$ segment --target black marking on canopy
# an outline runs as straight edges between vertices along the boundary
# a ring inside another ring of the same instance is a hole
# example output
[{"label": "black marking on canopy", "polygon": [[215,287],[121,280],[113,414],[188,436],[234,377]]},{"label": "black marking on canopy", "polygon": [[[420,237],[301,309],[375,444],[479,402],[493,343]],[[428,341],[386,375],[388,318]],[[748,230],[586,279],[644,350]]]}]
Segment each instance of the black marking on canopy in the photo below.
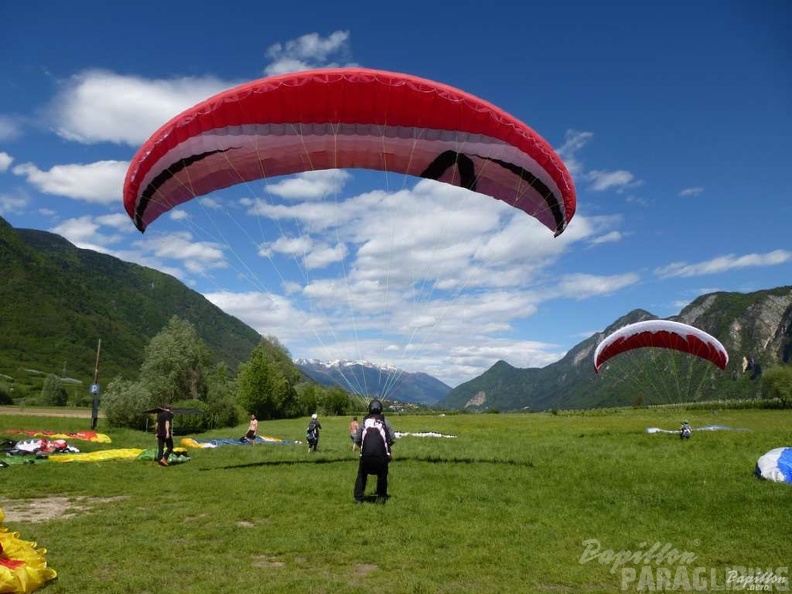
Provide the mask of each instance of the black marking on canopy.
[{"label": "black marking on canopy", "polygon": [[420,175],[420,177],[437,180],[451,167],[456,164],[460,174],[460,186],[467,189],[474,191],[476,190],[476,183],[475,166],[472,160],[467,155],[451,150],[446,150],[438,155],[426,168]]},{"label": "black marking on canopy", "polygon": [[[421,174],[421,177],[437,180],[451,167],[456,164],[460,174],[460,186],[476,192],[476,175],[474,161],[467,155],[452,150],[448,150],[439,154],[426,168]],[[546,184],[531,172],[517,165],[498,159],[476,155],[480,158],[496,164],[508,170],[525,181],[543,197],[553,215],[556,225],[555,236],[559,235],[564,230],[565,224],[564,215],[558,198]]]},{"label": "black marking on canopy", "polygon": [[509,162],[487,157],[482,158],[495,163],[510,171],[524,180],[540,194],[548,205],[553,215],[556,225],[556,237],[564,230],[565,224],[564,216],[558,199],[550,188],[542,181],[528,170]]},{"label": "black marking on canopy", "polygon": [[144,233],[145,227],[143,223],[143,217],[146,210],[151,199],[162,185],[175,176],[175,174],[191,165],[215,154],[226,152],[232,149],[220,149],[198,154],[180,160],[168,167],[155,177],[142,193],[135,212],[134,223],[137,229]]}]

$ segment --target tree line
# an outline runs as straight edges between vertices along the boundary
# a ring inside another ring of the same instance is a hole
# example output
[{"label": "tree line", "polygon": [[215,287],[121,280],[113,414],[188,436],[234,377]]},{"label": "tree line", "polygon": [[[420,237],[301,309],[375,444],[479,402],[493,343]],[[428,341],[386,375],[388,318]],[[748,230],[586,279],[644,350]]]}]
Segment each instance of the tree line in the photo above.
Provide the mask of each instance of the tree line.
[{"label": "tree line", "polygon": [[189,322],[174,315],[162,330],[145,346],[145,355],[136,380],[123,379],[120,375],[113,379],[102,394],[101,405],[110,426],[143,429],[147,420],[143,412],[170,403],[173,407],[199,410],[203,413],[181,423],[181,428],[196,431],[217,427],[231,427],[240,424],[251,414],[262,420],[303,416],[317,412],[327,415],[344,415],[361,408],[359,401],[340,387],[324,387],[306,379],[294,364],[287,349],[274,337],[263,338],[234,374],[224,362],[212,364],[212,354]]}]

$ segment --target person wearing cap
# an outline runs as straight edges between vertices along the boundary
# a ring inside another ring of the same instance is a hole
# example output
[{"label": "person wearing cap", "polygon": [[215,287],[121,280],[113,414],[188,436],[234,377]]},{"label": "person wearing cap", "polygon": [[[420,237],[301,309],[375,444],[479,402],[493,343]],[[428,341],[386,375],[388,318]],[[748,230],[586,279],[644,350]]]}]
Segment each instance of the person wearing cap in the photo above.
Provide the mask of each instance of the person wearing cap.
[{"label": "person wearing cap", "polygon": [[309,451],[317,451],[320,431],[322,427],[319,421],[316,413],[312,414],[310,423],[306,432],[306,436],[309,446]]},{"label": "person wearing cap", "polygon": [[168,458],[173,451],[172,421],[173,417],[172,409],[170,404],[165,404],[157,415],[156,428],[156,435],[158,443],[156,458],[157,463],[162,466],[168,466]]}]

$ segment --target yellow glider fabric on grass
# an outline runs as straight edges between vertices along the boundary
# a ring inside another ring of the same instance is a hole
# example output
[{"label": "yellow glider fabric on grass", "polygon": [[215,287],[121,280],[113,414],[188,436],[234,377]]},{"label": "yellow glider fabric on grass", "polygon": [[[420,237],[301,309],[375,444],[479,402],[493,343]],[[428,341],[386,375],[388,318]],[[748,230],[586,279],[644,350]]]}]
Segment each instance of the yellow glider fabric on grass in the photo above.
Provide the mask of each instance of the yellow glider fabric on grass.
[{"label": "yellow glider fabric on grass", "polygon": [[50,457],[49,462],[93,462],[111,460],[133,460],[138,458],[145,450],[136,448],[121,449],[103,450],[94,452],[73,454],[64,454]]},{"label": "yellow glider fabric on grass", "polygon": [[46,583],[57,577],[57,572],[48,566],[45,557],[46,549],[38,547],[35,542],[25,541],[19,538],[19,534],[10,532],[1,525],[5,518],[3,510],[0,508],[0,594],[27,594],[33,592]]}]

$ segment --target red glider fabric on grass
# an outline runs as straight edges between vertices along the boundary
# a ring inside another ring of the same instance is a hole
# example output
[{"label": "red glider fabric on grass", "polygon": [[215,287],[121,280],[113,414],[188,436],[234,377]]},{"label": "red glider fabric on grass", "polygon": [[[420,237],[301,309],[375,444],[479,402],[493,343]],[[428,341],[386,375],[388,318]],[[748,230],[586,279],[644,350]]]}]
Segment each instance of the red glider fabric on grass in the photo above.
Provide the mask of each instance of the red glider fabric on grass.
[{"label": "red glider fabric on grass", "polygon": [[624,352],[639,348],[651,347],[673,349],[694,355],[709,361],[724,370],[728,362],[728,353],[721,343],[710,335],[692,326],[677,322],[662,320],[649,320],[628,325],[607,336],[597,347],[594,357],[595,372],[599,372],[600,367],[611,358]]},{"label": "red glider fabric on grass", "polygon": [[111,438],[106,435],[87,430],[74,432],[61,432],[49,430],[33,430],[11,429],[5,429],[0,433],[15,434],[23,434],[32,437],[45,437],[53,439],[76,439],[99,443],[111,443]]},{"label": "red glider fabric on grass", "polygon": [[360,168],[387,171],[434,179],[481,193],[503,201],[535,217],[558,236],[574,216],[576,204],[575,191],[570,174],[552,147],[531,128],[492,104],[449,86],[405,74],[355,68],[307,71],[266,78],[226,90],[177,115],[153,134],[137,153],[129,167],[124,186],[124,207],[141,232],[160,215],[191,198],[243,182],[309,171],[343,168]]}]

